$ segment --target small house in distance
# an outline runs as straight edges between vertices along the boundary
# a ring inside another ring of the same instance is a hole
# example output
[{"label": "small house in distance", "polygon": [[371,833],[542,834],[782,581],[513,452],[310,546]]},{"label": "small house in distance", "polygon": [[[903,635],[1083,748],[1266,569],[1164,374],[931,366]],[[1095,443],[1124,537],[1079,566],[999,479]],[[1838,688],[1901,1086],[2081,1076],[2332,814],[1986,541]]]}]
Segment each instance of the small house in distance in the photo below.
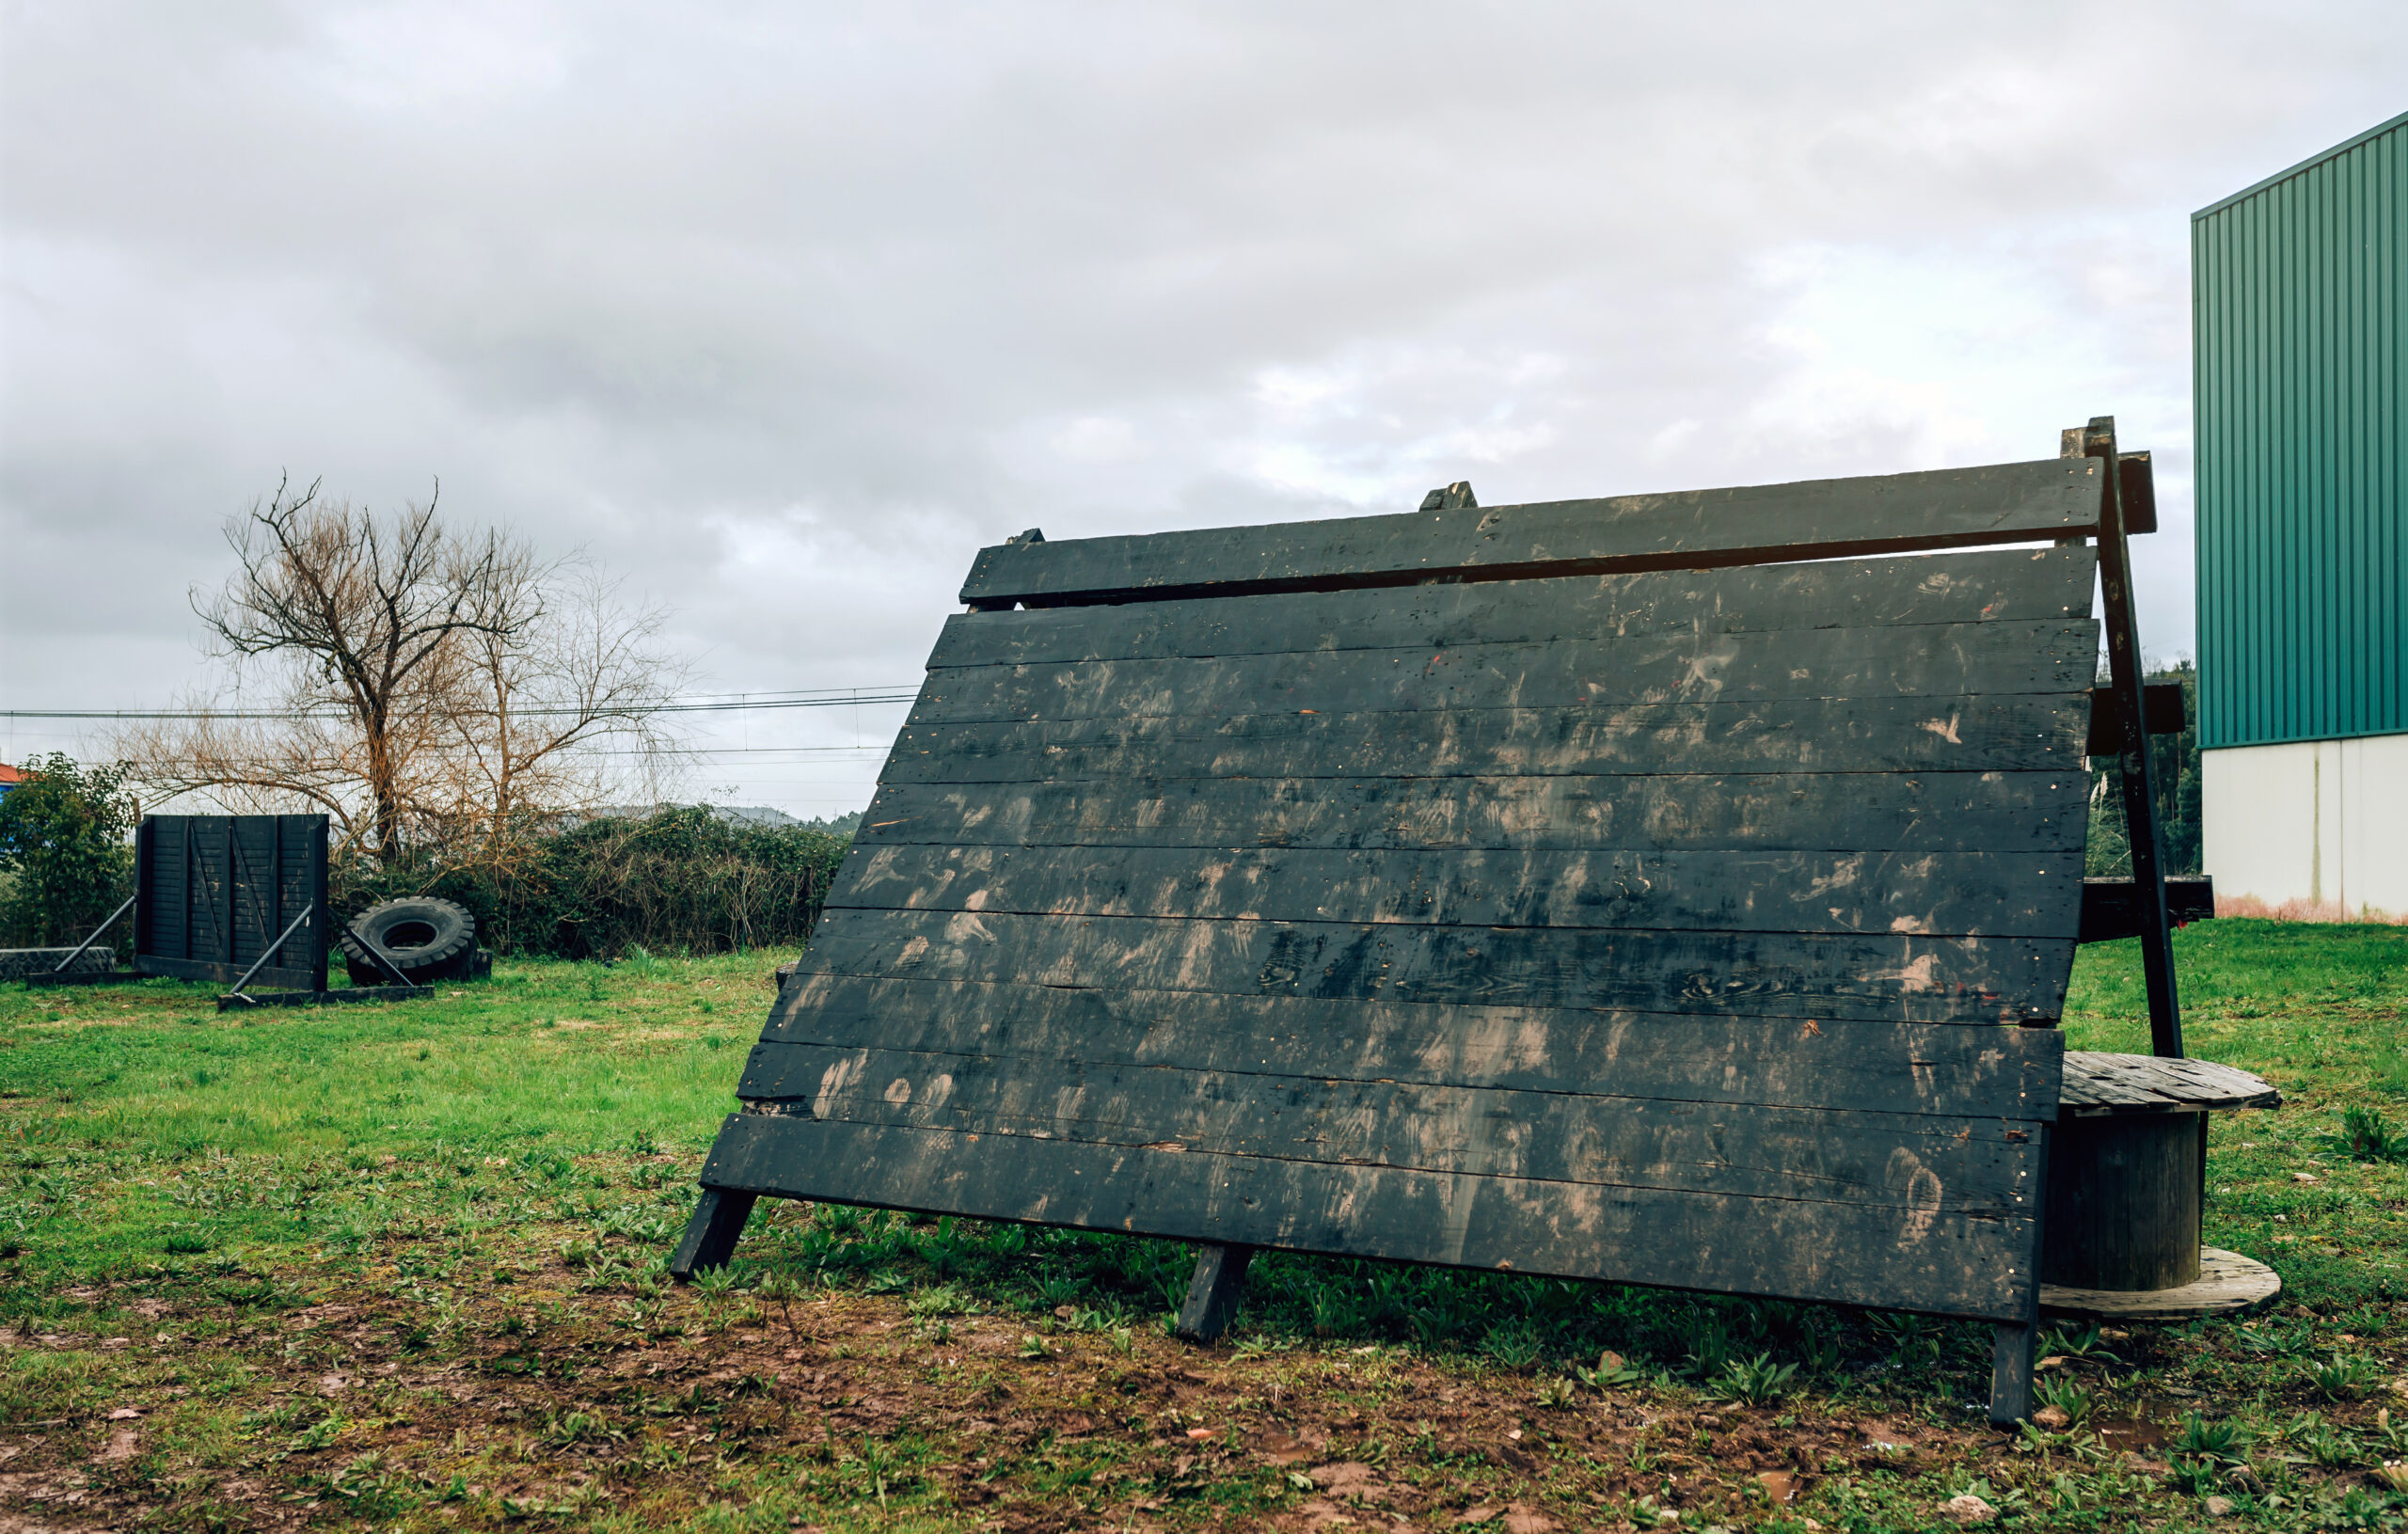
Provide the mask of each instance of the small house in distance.
[{"label": "small house in distance", "polygon": [[2222,904],[2253,901],[2314,916],[2408,915],[2408,113],[2196,213],[2192,219],[2203,860]]}]

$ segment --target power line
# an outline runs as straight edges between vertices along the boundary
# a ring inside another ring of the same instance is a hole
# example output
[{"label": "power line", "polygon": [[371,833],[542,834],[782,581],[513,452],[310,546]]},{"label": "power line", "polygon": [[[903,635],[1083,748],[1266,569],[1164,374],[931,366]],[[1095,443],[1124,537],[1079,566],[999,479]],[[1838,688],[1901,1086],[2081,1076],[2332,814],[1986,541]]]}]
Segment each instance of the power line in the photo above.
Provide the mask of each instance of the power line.
[{"label": "power line", "polygon": [[[850,756],[884,756],[888,747],[820,747],[760,746],[755,747],[705,748],[674,748],[673,754],[690,756],[718,756],[768,753],[840,753]],[[628,757],[650,757],[655,753],[633,751],[611,751],[603,754]]]},{"label": "power line", "polygon": [[[791,693],[708,695],[689,700],[673,700],[642,711],[648,713],[728,712],[909,704],[918,697],[917,687],[894,685],[852,689],[812,689]],[[340,711],[149,710],[51,710],[0,709],[0,719],[50,720],[340,720],[348,716]],[[574,717],[586,711],[568,707],[542,707],[512,710],[515,718]]]}]

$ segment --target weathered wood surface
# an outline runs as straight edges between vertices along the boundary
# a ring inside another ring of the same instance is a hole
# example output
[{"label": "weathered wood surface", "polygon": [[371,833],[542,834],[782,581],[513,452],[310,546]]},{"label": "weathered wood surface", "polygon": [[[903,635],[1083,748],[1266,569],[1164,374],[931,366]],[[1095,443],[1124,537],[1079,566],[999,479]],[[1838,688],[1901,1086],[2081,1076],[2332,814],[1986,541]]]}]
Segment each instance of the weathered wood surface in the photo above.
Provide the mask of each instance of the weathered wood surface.
[{"label": "weathered wood surface", "polygon": [[[2037,1211],[2062,1052],[2058,1018],[2080,919],[2093,657],[2091,551],[2059,546],[1740,569],[1595,572],[1581,561],[1719,562],[1743,527],[1798,548],[1845,531],[1846,492],[1786,486],[1770,493],[1481,511],[1076,545],[1018,542],[973,578],[974,598],[1064,603],[951,621],[812,946],[785,983],[704,1179],[718,1188],[1266,1246],[1911,1308],[2028,1324],[2036,1292]],[[2054,462],[1858,486],[1856,531],[1946,540],[2096,522],[2099,471]],[[1143,601],[1070,606],[1115,590]]]},{"label": "weathered wood surface", "polygon": [[911,725],[1194,716],[1216,719],[1344,701],[1348,712],[1590,708],[1688,701],[1731,703],[2061,694],[2082,688],[2095,670],[2095,627],[2085,619],[1928,626],[1910,654],[1868,645],[1856,630],[1818,629],[1700,637],[1676,633],[1636,638],[1356,649],[1249,656],[1069,660],[953,669],[931,675],[911,712]]},{"label": "weathered wood surface", "polygon": [[1986,1024],[2058,1016],[2074,941],[2069,938],[2008,938],[1601,928],[1474,927],[1395,923],[1217,921],[853,909],[828,911],[798,973],[1011,982],[1056,988],[1152,989],[1513,1005],[1575,1004],[1636,1010]]},{"label": "weathered wood surface", "polygon": [[1531,927],[2015,935],[2060,933],[2084,893],[2080,852],[2006,853],[1906,850],[1888,852],[1426,851],[1267,848],[935,846],[924,844],[874,848],[852,876],[857,908],[1004,913]]},{"label": "weathered wood surface", "polygon": [[1589,1091],[1685,1102],[1855,1109],[1868,1112],[2046,1121],[2057,1117],[2061,1037],[2052,1030],[1903,1026],[1888,1021],[1640,1013],[1589,1008],[1466,1005],[912,980],[839,978],[803,975],[784,993],[745,1070],[741,1098],[813,1098],[819,1083],[791,1067],[793,1047],[898,1050],[1045,1060],[1074,1067],[1165,1067],[1180,1070],[1547,1092],[1573,1083]]},{"label": "weathered wood surface", "polygon": [[2184,1112],[2278,1106],[2281,1099],[2278,1090],[2259,1077],[2236,1067],[2202,1060],[2069,1050],[2065,1055],[2061,1105],[2067,1115]]},{"label": "weathered wood surface", "polygon": [[2083,695],[2036,694],[2001,697],[1793,701],[1363,711],[1305,704],[1268,713],[906,725],[884,768],[884,783],[1028,783],[1164,777],[1425,776],[1807,773],[1841,774],[1974,770],[2081,774],[2087,704]]},{"label": "weathered wood surface", "polygon": [[1765,563],[1771,548],[1795,561],[2079,536],[2098,525],[2103,479],[2098,461],[2061,459],[1869,478],[1432,512],[1164,534],[1009,544],[981,550],[960,593],[967,606],[1281,591],[1440,579],[1491,579]]},{"label": "weathered wood surface", "polygon": [[667,1268],[679,1278],[689,1278],[696,1270],[726,1265],[756,1202],[756,1194],[705,1188]]},{"label": "weathered wood surface", "polygon": [[2136,1290],[2178,1288],[2198,1278],[2203,1195],[2199,1117],[2194,1113],[2104,1116],[2065,1115],[2053,1129],[2045,1204],[2047,1215],[2039,1273],[2043,1283],[2083,1289]]},{"label": "weathered wood surface", "polygon": [[1993,1336],[1993,1371],[1988,1416],[1993,1425],[2005,1426],[2020,1421],[2029,1414],[2036,1366],[2037,1328],[2027,1320],[2000,1323]]},{"label": "weathered wood surface", "polygon": [[1016,1054],[1006,1058],[783,1045],[748,1073],[745,1088],[813,1119],[1118,1145],[1142,1132],[1146,1149],[1384,1166],[1552,1181],[2014,1213],[2029,1197],[2029,1131],[2009,1120],[1672,1101],[1591,1094],[1198,1071],[1168,1067],[1105,1067]]},{"label": "weathered wood surface", "polygon": [[1234,1321],[1242,1300],[1244,1276],[1252,1257],[1251,1247],[1212,1243],[1201,1247],[1188,1294],[1178,1316],[1177,1330],[1180,1337],[1206,1344],[1217,1338]]},{"label": "weathered wood surface", "polygon": [[2210,1315],[2237,1315],[2260,1306],[2279,1295],[2282,1286],[2278,1273],[2261,1262],[2224,1249],[2202,1247],[2199,1253],[2199,1277],[2181,1288],[2155,1290],[2107,1290],[2044,1285],[2039,1293],[2040,1308],[2052,1314],[2103,1320],[2179,1321]]},{"label": "weathered wood surface", "polygon": [[1101,660],[1243,656],[1407,648],[1447,649],[1465,642],[1502,645],[1691,637],[1706,654],[1729,635],[2054,622],[2089,617],[2097,562],[2088,548],[2052,547],[1724,569],[1252,596],[1231,596],[951,615],[928,661],[930,670]]},{"label": "weathered wood surface", "polygon": [[854,1197],[889,1207],[1296,1250],[1369,1254],[1403,1260],[1925,1310],[2001,1321],[2027,1316],[2033,1301],[2033,1220],[1928,1208],[1759,1198],[1200,1153],[1027,1137],[972,1137],[890,1126],[744,1113],[727,1119],[702,1173],[704,1183],[802,1198]]},{"label": "weathered wood surface", "polygon": [[[865,856],[897,843],[954,847],[1301,848],[1564,851],[1819,851],[1844,840],[1849,851],[2081,852],[2087,826],[2079,805],[2067,809],[2061,775],[1933,772],[1858,774],[1840,783],[1814,774],[1663,774],[1606,777],[1551,776],[1172,778],[1011,783],[887,783],[879,789],[855,841]],[[1846,818],[1834,817],[1833,799],[1845,797]]]}]

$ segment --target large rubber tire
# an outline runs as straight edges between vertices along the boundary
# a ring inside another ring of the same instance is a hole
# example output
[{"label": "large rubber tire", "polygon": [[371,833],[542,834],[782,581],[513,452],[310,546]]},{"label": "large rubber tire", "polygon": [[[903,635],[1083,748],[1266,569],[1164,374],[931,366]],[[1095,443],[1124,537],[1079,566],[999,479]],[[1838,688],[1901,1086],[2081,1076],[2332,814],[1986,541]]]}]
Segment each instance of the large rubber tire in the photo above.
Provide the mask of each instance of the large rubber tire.
[{"label": "large rubber tire", "polygon": [[359,937],[362,932],[385,948],[410,983],[421,985],[455,978],[466,973],[475,955],[475,921],[468,911],[455,903],[429,896],[387,901],[370,909],[339,933],[348,973],[356,985],[393,984],[391,973],[373,957]]}]

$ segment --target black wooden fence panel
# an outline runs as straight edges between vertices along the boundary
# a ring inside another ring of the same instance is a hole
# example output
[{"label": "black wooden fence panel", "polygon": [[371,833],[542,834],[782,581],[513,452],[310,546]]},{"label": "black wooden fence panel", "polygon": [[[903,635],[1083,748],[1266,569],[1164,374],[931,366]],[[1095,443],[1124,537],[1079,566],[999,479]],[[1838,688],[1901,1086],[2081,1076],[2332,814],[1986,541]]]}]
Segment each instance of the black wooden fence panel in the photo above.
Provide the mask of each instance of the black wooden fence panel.
[{"label": "black wooden fence panel", "polygon": [[261,957],[296,918],[315,905],[318,913],[252,978],[255,985],[325,989],[328,922],[325,913],[327,817],[321,815],[148,815],[137,831],[136,968],[144,973],[231,983]]}]

